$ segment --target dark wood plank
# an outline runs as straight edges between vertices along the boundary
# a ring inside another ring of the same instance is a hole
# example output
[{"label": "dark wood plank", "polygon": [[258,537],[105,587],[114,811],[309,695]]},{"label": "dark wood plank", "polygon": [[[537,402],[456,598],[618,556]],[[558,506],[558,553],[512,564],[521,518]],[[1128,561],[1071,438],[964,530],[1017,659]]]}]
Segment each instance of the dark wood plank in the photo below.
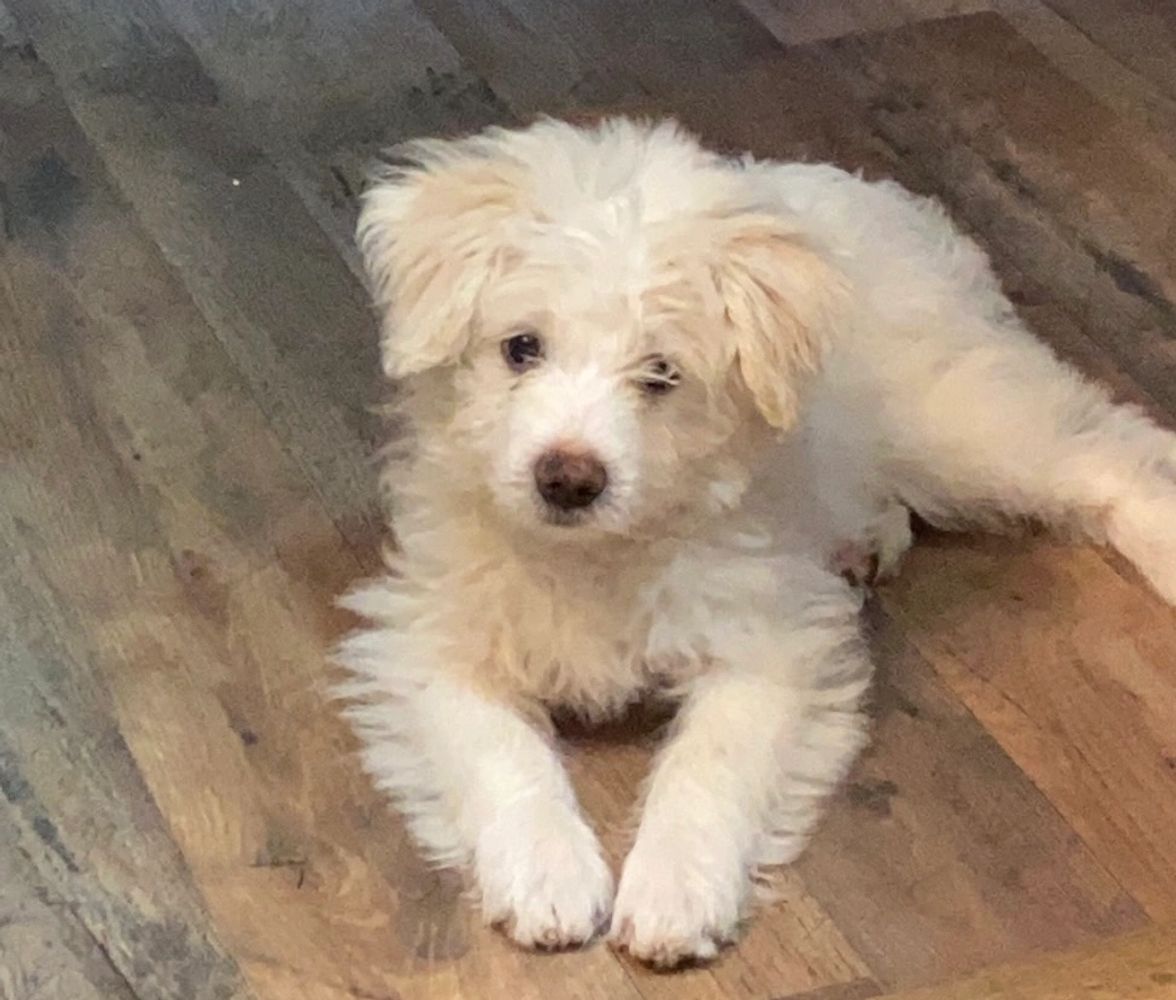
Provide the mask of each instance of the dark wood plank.
[{"label": "dark wood plank", "polygon": [[890,0],[880,3],[875,0],[739,0],[740,4],[750,12],[782,42],[789,45],[797,45],[868,32],[889,30],[912,23],[990,9],[991,0]]},{"label": "dark wood plank", "polygon": [[[550,30],[553,4],[496,0],[417,0],[417,4],[460,53],[464,63],[486,80],[493,80],[493,89],[519,117],[575,111],[584,106],[622,103],[643,92],[631,69],[603,73],[596,61],[570,40]],[[520,58],[520,53],[530,53],[530,58]]]},{"label": "dark wood plank", "polygon": [[151,4],[25,3],[11,5],[42,57],[58,77],[70,107],[144,225],[182,281],[274,427],[346,538],[367,541],[379,523],[368,460],[380,436],[379,422],[369,410],[380,394],[372,314],[362,287],[265,155],[222,109],[216,85],[206,75],[187,42],[168,26]]},{"label": "dark wood plank", "polygon": [[881,995],[882,991],[878,984],[872,980],[863,979],[822,988],[813,991],[776,998],[776,1000],[868,1000]]},{"label": "dark wood plank", "polygon": [[1035,289],[1030,295],[1062,299],[1073,305],[1073,325],[1168,413],[1176,415],[1176,313],[1172,295],[1170,203],[1176,186],[1176,167],[1135,124],[1119,120],[1058,72],[999,17],[986,14],[935,22],[881,35],[844,39],[813,50],[855,95],[872,129],[899,154],[898,177],[912,187],[939,196],[993,253],[999,270],[1012,264]]},{"label": "dark wood plank", "polygon": [[[309,0],[254,0],[240,4],[159,0],[150,17],[167,16],[168,26],[200,61],[202,71],[215,88],[220,102],[298,195],[349,264],[359,272],[353,244],[355,199],[370,161],[382,148],[413,136],[458,133],[511,119],[509,108],[412,2],[369,0],[341,5]],[[478,22],[475,30],[485,31],[496,18],[496,6],[477,4],[469,8]],[[137,88],[139,98],[151,100],[151,85]],[[515,68],[525,74],[526,62]]]},{"label": "dark wood plank", "polygon": [[1098,41],[1041,0],[992,0],[990,8],[999,13],[1061,72],[1125,119],[1136,121],[1148,129],[1154,140],[1171,155],[1176,154],[1176,101],[1167,96],[1148,80],[1131,70],[1100,45]]}]

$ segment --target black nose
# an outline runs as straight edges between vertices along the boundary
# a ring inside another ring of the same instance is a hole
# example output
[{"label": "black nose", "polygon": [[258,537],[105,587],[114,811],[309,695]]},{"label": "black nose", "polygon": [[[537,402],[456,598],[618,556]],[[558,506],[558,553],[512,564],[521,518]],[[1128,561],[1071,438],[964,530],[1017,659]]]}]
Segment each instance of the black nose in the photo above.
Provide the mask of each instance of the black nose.
[{"label": "black nose", "polygon": [[534,466],[534,477],[539,494],[551,506],[564,510],[572,510],[587,507],[601,495],[607,484],[607,473],[603,464],[591,455],[576,451],[552,450],[542,455]]}]

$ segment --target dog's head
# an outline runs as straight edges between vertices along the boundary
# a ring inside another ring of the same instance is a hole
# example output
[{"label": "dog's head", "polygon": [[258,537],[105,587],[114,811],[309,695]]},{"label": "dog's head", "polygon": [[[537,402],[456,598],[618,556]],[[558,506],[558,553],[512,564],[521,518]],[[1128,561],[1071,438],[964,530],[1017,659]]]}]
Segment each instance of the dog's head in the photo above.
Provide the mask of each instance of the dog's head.
[{"label": "dog's head", "polygon": [[403,164],[381,174],[365,195],[358,233],[375,298],[383,316],[382,349],[387,374],[427,382],[434,412],[425,444],[452,465],[455,481],[473,480],[498,510],[520,525],[563,536],[654,534],[680,514],[734,506],[746,484],[746,440],[767,429],[785,430],[794,422],[805,383],[818,366],[840,286],[836,272],[780,212],[754,193],[743,168],[707,153],[670,123],[650,127],[618,119],[587,130],[549,120],[520,131],[497,130],[455,142],[427,141],[406,147]]}]

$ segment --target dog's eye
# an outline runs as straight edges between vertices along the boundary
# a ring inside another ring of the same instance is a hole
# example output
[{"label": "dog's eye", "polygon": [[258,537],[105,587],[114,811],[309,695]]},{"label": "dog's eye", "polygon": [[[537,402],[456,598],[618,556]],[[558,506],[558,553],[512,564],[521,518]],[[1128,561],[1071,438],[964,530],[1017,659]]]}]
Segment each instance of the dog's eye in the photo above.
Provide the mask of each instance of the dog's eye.
[{"label": "dog's eye", "polygon": [[539,336],[531,331],[526,331],[510,337],[502,342],[501,348],[504,359],[509,367],[516,372],[522,372],[534,366],[543,356],[543,345]]},{"label": "dog's eye", "polygon": [[647,361],[637,379],[637,383],[643,393],[653,396],[658,396],[666,394],[676,387],[681,381],[680,372],[665,358],[655,357]]}]

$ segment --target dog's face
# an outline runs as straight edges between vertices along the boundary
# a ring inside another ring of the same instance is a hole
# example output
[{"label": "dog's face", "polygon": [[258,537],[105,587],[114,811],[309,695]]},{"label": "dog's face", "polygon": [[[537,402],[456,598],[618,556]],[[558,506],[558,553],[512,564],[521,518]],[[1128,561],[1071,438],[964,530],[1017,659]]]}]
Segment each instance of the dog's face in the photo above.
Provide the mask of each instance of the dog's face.
[{"label": "dog's face", "polygon": [[815,367],[837,282],[828,266],[775,216],[739,205],[737,168],[719,163],[674,129],[613,123],[593,132],[546,122],[523,132],[498,132],[456,143],[426,143],[413,148],[414,165],[384,176],[366,195],[359,233],[378,303],[386,310],[383,343],[386,370],[394,377],[423,376],[442,411],[427,444],[453,464],[454,482],[474,482],[515,525],[559,537],[655,535],[682,514],[730,509],[746,487],[746,440],[767,425],[785,429],[793,420],[802,383]]}]

